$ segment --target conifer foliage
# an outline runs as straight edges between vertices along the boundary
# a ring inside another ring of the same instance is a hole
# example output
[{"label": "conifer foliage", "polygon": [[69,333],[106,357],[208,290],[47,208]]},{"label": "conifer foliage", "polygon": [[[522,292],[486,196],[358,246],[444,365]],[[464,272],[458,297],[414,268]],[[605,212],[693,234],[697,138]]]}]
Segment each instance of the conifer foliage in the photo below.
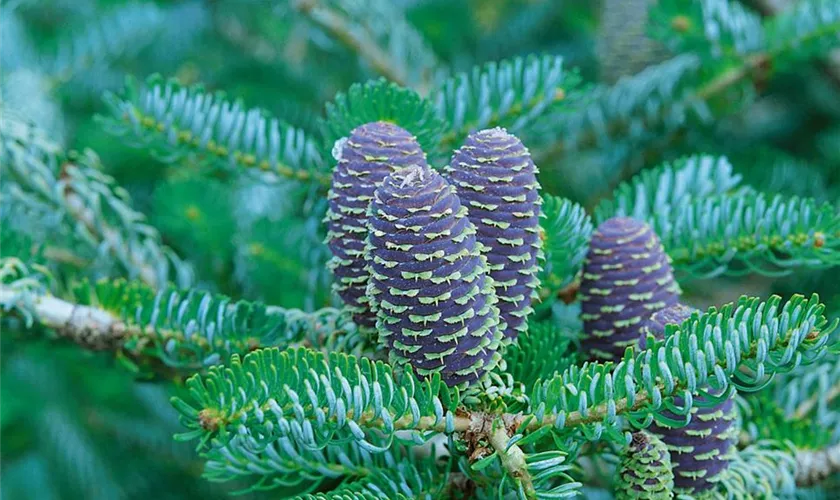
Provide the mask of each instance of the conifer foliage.
[{"label": "conifer foliage", "polygon": [[0,497],[12,499],[265,499],[464,500],[833,498],[840,489],[840,313],[840,83],[834,62],[840,50],[840,3],[829,0],[607,0],[599,2],[500,0],[297,0],[286,2],[171,0],[166,2],[41,0],[0,4],[0,434]]},{"label": "conifer foliage", "polygon": [[[725,394],[719,395],[720,402],[708,401],[701,397],[697,397],[688,415],[681,415],[669,410],[662,411],[661,420],[651,425],[650,432],[661,439],[670,453],[674,472],[674,484],[678,492],[689,494],[700,494],[712,490],[725,474],[734,456],[738,429],[735,421],[737,417],[733,396]],[[665,325],[681,324],[691,316],[692,309],[681,304],[675,304],[652,315],[644,332],[660,339],[665,336]],[[688,419],[688,424],[684,426],[669,425],[667,421],[678,422]],[[677,397],[674,404],[685,407],[685,401]]]}]

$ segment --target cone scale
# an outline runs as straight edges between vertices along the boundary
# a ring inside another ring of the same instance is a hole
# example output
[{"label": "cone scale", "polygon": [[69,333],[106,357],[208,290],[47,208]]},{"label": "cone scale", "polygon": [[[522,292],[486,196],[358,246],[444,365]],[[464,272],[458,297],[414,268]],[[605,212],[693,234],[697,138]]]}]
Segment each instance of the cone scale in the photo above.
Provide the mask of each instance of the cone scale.
[{"label": "cone scale", "polygon": [[334,274],[333,288],[342,299],[358,325],[367,328],[374,327],[375,318],[367,303],[366,290],[369,277],[365,268],[365,249],[367,234],[367,209],[376,189],[389,173],[413,165],[425,164],[425,154],[414,137],[410,133],[396,125],[385,122],[372,122],[358,127],[352,131],[346,142],[336,147],[334,153],[338,161],[332,177],[332,182],[328,197],[329,205],[326,218],[327,232],[326,242],[333,256],[328,265]]},{"label": "cone scale", "polygon": [[464,386],[476,381],[500,362],[498,350],[502,339],[497,302],[485,259],[480,252],[473,226],[453,187],[427,166],[401,169],[388,176],[375,193],[369,216],[368,267],[371,277],[368,287],[368,297],[377,317],[377,331],[393,362],[410,365],[422,377],[440,371],[443,382],[451,386]]},{"label": "cone scale", "polygon": [[538,259],[542,257],[542,241],[539,235],[540,199],[537,171],[528,151],[519,139],[499,127],[480,131],[470,135],[460,149],[456,150],[446,173],[468,211],[470,221],[476,226],[478,242],[482,245],[495,286],[502,321],[506,324],[504,333],[507,340],[511,340],[521,333],[527,331],[527,316],[533,311],[531,304],[539,287],[538,270]]},{"label": "cone scale", "polygon": [[584,265],[579,295],[581,303],[585,336],[580,345],[585,357],[594,360],[616,360],[622,357],[627,347],[633,347],[638,344],[643,324],[652,314],[677,303],[680,291],[676,282],[668,259],[657,236],[647,224],[627,217],[614,217],[603,222],[593,234],[589,250]]}]

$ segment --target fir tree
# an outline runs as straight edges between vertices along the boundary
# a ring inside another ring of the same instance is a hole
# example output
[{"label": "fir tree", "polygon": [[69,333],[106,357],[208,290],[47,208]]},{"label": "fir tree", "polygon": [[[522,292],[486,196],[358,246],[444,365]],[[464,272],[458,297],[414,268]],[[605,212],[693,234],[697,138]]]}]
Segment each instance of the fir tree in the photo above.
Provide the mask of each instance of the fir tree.
[{"label": "fir tree", "polygon": [[615,0],[591,3],[509,0],[419,1],[353,0],[109,2],[46,0],[0,5],[0,273],[2,497],[11,499],[220,498],[380,499],[507,498],[827,498],[840,489],[840,282],[834,278],[840,261],[840,84],[831,62],[840,49],[840,4],[831,0]]}]

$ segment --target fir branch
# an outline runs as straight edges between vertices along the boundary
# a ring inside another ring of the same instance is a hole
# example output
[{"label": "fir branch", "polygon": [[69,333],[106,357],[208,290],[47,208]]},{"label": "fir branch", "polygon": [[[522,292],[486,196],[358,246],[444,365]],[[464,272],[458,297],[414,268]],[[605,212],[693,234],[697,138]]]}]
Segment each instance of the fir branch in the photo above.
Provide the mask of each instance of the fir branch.
[{"label": "fir branch", "polygon": [[626,141],[638,144],[644,144],[662,135],[663,131],[672,131],[682,126],[688,113],[705,123],[711,119],[706,101],[748,75],[748,71],[733,69],[727,71],[698,90],[692,91],[691,84],[700,78],[701,60],[693,54],[684,54],[654,66],[650,67],[631,77],[621,79],[612,87],[597,88],[578,108],[570,110],[561,126],[541,139],[544,146],[538,150],[539,163],[571,151],[610,144],[616,141]]},{"label": "fir branch", "polygon": [[[498,460],[496,475],[500,475],[498,490],[503,491],[512,491],[518,499],[525,500],[531,499],[542,500],[580,497],[582,483],[575,481],[567,472],[573,467],[566,462],[567,455],[564,451],[552,450],[526,453],[522,447],[536,448],[531,445],[539,435],[533,434],[527,437],[515,432],[516,418],[512,415],[506,414],[489,425],[486,434],[487,441],[494,452],[489,456],[473,464],[472,469],[485,474],[488,466]],[[514,484],[512,488],[507,486],[508,480]]]},{"label": "fir branch", "polygon": [[[182,414],[182,421],[189,430],[183,437],[187,439],[202,436],[204,440],[215,437],[222,438],[244,424],[264,444],[288,438],[302,445],[322,447],[352,440],[368,452],[383,452],[393,442],[422,442],[422,431],[433,429],[452,433],[459,394],[442,384],[439,375],[422,382],[409,372],[397,377],[391,367],[381,362],[337,353],[326,355],[308,349],[264,349],[241,357],[233,356],[227,368],[212,367],[205,378],[194,376],[187,381],[192,396],[190,403],[179,399],[172,401]],[[314,434],[293,434],[283,422],[289,419],[312,424]],[[230,377],[252,380],[254,385],[243,393],[234,385],[225,383]],[[294,380],[287,377],[297,373]],[[397,435],[398,430],[409,432]],[[388,444],[380,445],[382,438]]]},{"label": "fir branch", "polygon": [[[596,146],[614,145],[618,141],[628,142],[638,148],[652,143],[663,135],[685,128],[690,117],[702,124],[709,123],[713,117],[711,101],[756,75],[769,66],[801,53],[802,47],[814,47],[814,52],[823,51],[840,29],[838,7],[825,0],[811,0],[806,2],[789,17],[776,21],[777,26],[767,27],[770,42],[766,50],[745,55],[735,64],[720,65],[718,71],[710,75],[700,71],[700,57],[690,53],[680,55],[655,67],[651,67],[632,77],[619,81],[614,87],[601,90],[578,110],[566,116],[565,124],[545,139],[554,138],[548,146],[540,151],[539,159],[559,157],[564,152]],[[725,112],[732,112],[732,106],[725,108]]]},{"label": "fir branch", "polygon": [[[827,203],[821,204],[809,199],[789,198],[778,196],[771,198],[759,194],[740,197],[731,195],[703,200],[679,207],[671,220],[661,216],[652,221],[655,228],[663,238],[663,243],[674,261],[674,265],[692,275],[712,275],[722,271],[731,274],[754,272],[765,274],[786,273],[794,266],[807,266],[815,268],[836,266],[840,261],[840,215],[835,207]],[[745,268],[738,270],[729,262],[741,263]],[[763,263],[770,263],[770,268],[764,267]]]},{"label": "fir branch", "polygon": [[87,23],[85,29],[73,33],[68,39],[59,41],[57,53],[45,61],[40,65],[56,79],[56,83],[66,82],[90,68],[100,66],[115,59],[136,54],[155,40],[160,32],[166,12],[153,3],[129,3],[115,8],[100,18]]},{"label": "fir branch", "polygon": [[763,49],[766,44],[761,18],[738,2],[730,0],[698,0],[682,1],[666,0],[655,4],[649,13],[651,36],[665,44],[675,53],[694,52],[718,58],[723,57],[732,57],[752,53]]},{"label": "fir branch", "polygon": [[354,443],[336,444],[317,449],[303,445],[287,438],[281,438],[267,445],[247,434],[234,436],[230,441],[214,440],[202,455],[207,461],[204,477],[211,481],[221,482],[245,478],[254,482],[248,490],[264,490],[280,487],[290,487],[312,491],[322,485],[325,480],[341,479],[346,483],[330,493],[335,496],[304,495],[300,498],[349,498],[374,498],[378,499],[405,498],[437,498],[447,484],[447,474],[430,459],[415,458],[413,448],[400,445],[380,453],[372,453]]},{"label": "fir branch", "polygon": [[542,235],[544,240],[545,262],[540,278],[543,286],[539,292],[544,300],[555,295],[576,280],[582,268],[593,229],[592,221],[583,208],[567,199],[547,195],[543,195],[543,219],[541,223]]},{"label": "fir branch", "polygon": [[574,367],[536,387],[531,399],[532,412],[536,417],[528,426],[533,429],[552,424],[559,430],[577,428],[591,438],[616,425],[618,415],[623,415],[640,425],[664,404],[669,410],[684,414],[687,409],[675,409],[669,402],[672,396],[683,396],[689,409],[694,394],[699,394],[713,402],[720,398],[708,392],[727,393],[730,383],[740,390],[750,390],[766,384],[769,376],[777,372],[786,372],[802,363],[809,364],[824,351],[830,334],[836,327],[837,321],[830,323],[822,315],[824,308],[814,295],[808,300],[801,296],[794,296],[781,307],[781,298],[775,296],[765,302],[745,297],[720,309],[711,308],[703,315],[694,315],[677,328],[671,329],[664,340],[656,341],[635,355],[629,350],[617,365],[610,363],[590,363],[580,368]]},{"label": "fir branch", "polygon": [[384,121],[396,124],[408,131],[417,138],[418,143],[428,155],[436,151],[446,125],[437,115],[433,104],[412,90],[404,88],[382,79],[352,85],[346,92],[338,93],[332,102],[326,103],[326,116],[321,123],[324,140],[324,148],[327,152],[341,139],[349,136],[353,129],[366,123]]},{"label": "fir branch", "polygon": [[[829,324],[816,297],[807,300],[797,295],[782,306],[777,296],[765,302],[750,298],[690,318],[678,327],[670,326],[665,340],[654,341],[637,355],[629,349],[620,363],[595,363],[569,369],[538,386],[531,397],[531,409],[526,415],[460,410],[458,395],[444,388],[438,375],[422,383],[409,372],[396,377],[389,365],[335,353],[328,356],[305,350],[260,350],[241,359],[234,355],[229,368],[213,367],[205,378],[193,377],[188,382],[193,401],[173,400],[188,431],[181,438],[215,439],[222,444],[245,435],[255,450],[285,442],[317,450],[349,441],[372,453],[382,453],[396,442],[422,442],[427,430],[448,434],[464,431],[474,439],[490,438],[492,423],[501,417],[506,429],[516,429],[523,435],[518,444],[545,436],[546,428],[561,436],[580,433],[587,439],[596,440],[605,432],[620,440],[619,415],[643,427],[663,408],[684,413],[692,407],[693,395],[700,394],[714,404],[715,398],[710,392],[727,397],[731,385],[748,390],[760,387],[774,374],[811,362],[825,350],[829,335],[838,322]],[[510,442],[497,435],[495,446],[509,449]],[[676,395],[685,399],[685,408],[674,408],[673,399]]]},{"label": "fir branch", "polygon": [[414,86],[424,95],[428,84],[437,63],[435,56],[422,37],[406,20],[394,4],[383,0],[360,2],[352,0],[298,0],[293,4],[296,9],[365,61],[380,75],[402,86]]},{"label": "fir branch", "polygon": [[[798,14],[808,16],[813,16],[813,11],[819,12],[820,1],[798,2],[790,9],[791,3],[786,1],[750,0],[750,2],[763,16],[774,16],[780,14],[786,14],[786,19],[782,24],[792,25],[794,27],[803,25],[801,22],[794,22]],[[836,85],[840,85],[840,70],[829,64],[825,68],[826,72],[833,80]],[[840,48],[834,48],[829,54],[829,59],[840,56]],[[830,17],[831,5],[822,5],[824,14]],[[776,23],[770,22],[771,27]],[[784,10],[793,11],[792,14]],[[804,20],[808,22],[807,16]],[[789,9],[782,9],[787,6]],[[837,17],[835,12],[834,17]]]},{"label": "fir branch", "polygon": [[[4,314],[14,313],[23,317],[27,327],[31,327],[37,319],[32,312],[33,308],[33,295],[45,293],[49,283],[49,275],[45,268],[37,264],[29,266],[17,257],[6,257],[0,259],[0,307]],[[4,247],[4,253],[9,252]]]},{"label": "fir branch", "polygon": [[830,353],[816,365],[805,369],[800,369],[785,375],[776,380],[774,385],[773,396],[788,417],[795,419],[806,419],[810,422],[814,422],[826,429],[830,429],[830,438],[835,442],[840,436],[840,388],[840,356]]},{"label": "fir branch", "polygon": [[724,176],[718,185],[706,184],[697,179],[691,190],[670,199],[652,200],[658,183],[667,182],[670,170],[666,168],[620,186],[616,191],[614,199],[603,203],[596,212],[596,219],[601,220],[616,215],[625,215],[648,221],[659,236],[676,269],[691,278],[715,276],[721,274],[739,275],[754,272],[770,275],[789,272],[794,266],[830,267],[840,264],[840,215],[837,208],[827,203],[821,204],[806,198],[776,196],[772,197],[746,190],[726,192],[736,186],[732,177]]},{"label": "fir branch", "polygon": [[[263,475],[258,484],[265,486],[298,480],[300,475],[313,481],[326,477],[376,475],[377,461],[392,460],[390,452],[405,445],[423,444],[426,429],[451,432],[456,417],[452,410],[459,404],[458,391],[450,392],[437,376],[421,383],[411,372],[398,376],[384,363],[333,352],[327,355],[304,349],[263,349],[240,358],[234,355],[228,367],[211,368],[206,377],[191,377],[187,383],[192,401],[172,400],[188,430],[179,439],[201,438],[201,443],[209,443],[207,454],[214,479],[227,480],[240,475]],[[377,478],[380,491],[401,490],[388,473]],[[417,480],[413,489],[429,484],[426,488],[445,487],[446,481]],[[225,383],[230,377],[253,383],[247,387]]]},{"label": "fir branch", "polygon": [[155,360],[186,374],[225,361],[231,354],[248,352],[260,347],[311,341],[338,331],[352,333],[356,328],[335,309],[325,309],[312,314],[243,301],[234,302],[226,297],[195,290],[181,291],[171,287],[155,290],[139,283],[120,280],[79,284],[74,291],[74,300],[67,300],[51,295],[43,288],[23,287],[20,280],[4,279],[0,292],[0,302],[7,311],[12,308],[88,349],[117,351],[142,364]]},{"label": "fir branch", "polygon": [[792,415],[798,418],[803,418],[814,409],[818,402],[821,404],[828,405],[832,403],[840,394],[840,380],[838,380],[827,392],[823,393],[814,394],[799,405]]},{"label": "fir branch", "polygon": [[796,484],[803,487],[815,485],[832,475],[840,472],[840,444],[836,444],[821,450],[801,450],[796,453]]},{"label": "fir branch", "polygon": [[[499,126],[506,128],[513,133],[530,134],[535,121],[542,117],[549,121],[546,117],[556,111],[560,113],[563,108],[556,109],[579,84],[580,80],[576,74],[563,68],[563,59],[558,56],[529,57],[488,63],[483,66],[476,66],[469,72],[460,73],[439,82],[431,92],[429,99],[435,103],[439,117],[449,122],[452,130],[442,137],[441,148],[447,151],[459,146],[468,134],[477,130]],[[522,136],[523,141],[530,145],[528,137]]]},{"label": "fir branch", "polygon": [[0,290],[0,303],[20,304],[24,300],[31,303],[30,314],[38,320],[42,325],[55,329],[60,335],[72,338],[77,342],[87,347],[95,349],[104,349],[115,346],[121,339],[126,328],[107,312],[98,309],[83,306],[77,307],[70,303],[45,294],[34,299],[22,296],[10,287],[2,286]]},{"label": "fir branch", "polygon": [[789,444],[779,444],[773,441],[760,441],[737,452],[718,486],[718,494],[725,498],[773,498],[778,497],[787,498],[795,493],[796,483],[795,478],[797,465],[794,456],[794,451]]},{"label": "fir branch", "polygon": [[102,173],[98,157],[91,151],[66,154],[32,126],[5,116],[0,123],[0,156],[13,202],[44,218],[59,216],[62,231],[72,228],[72,240],[106,267],[119,266],[131,277],[137,277],[152,286],[161,286],[171,279],[182,285],[192,282],[192,269],[170,249],[162,245],[160,234],[147,223],[144,215],[134,210],[128,193],[116,184],[112,178]]},{"label": "fir branch", "polygon": [[[803,450],[807,449],[814,450],[822,448],[831,442],[831,437],[828,433],[814,432],[814,420],[795,414],[788,416],[773,398],[772,391],[768,391],[737,398],[742,424],[741,442],[746,443],[764,441],[789,442],[798,449]],[[815,369],[819,366],[810,365],[804,369]]]},{"label": "fir branch", "polygon": [[[630,350],[620,363],[590,363],[581,368],[573,367],[537,386],[531,400],[531,413],[539,418],[527,419],[526,430],[532,431],[548,425],[571,429],[599,423],[615,425],[617,415],[628,414],[642,419],[661,406],[667,397],[694,394],[726,389],[730,383],[741,389],[762,386],[770,374],[789,370],[802,363],[809,363],[825,349],[829,334],[836,328],[837,321],[829,323],[822,314],[824,307],[814,295],[809,301],[798,295],[793,297],[779,310],[781,299],[775,296],[765,302],[745,297],[720,309],[712,308],[705,314],[690,318],[663,340],[654,342],[650,347],[634,355]],[[392,418],[395,430],[410,428],[450,433],[468,431],[481,434],[488,416],[478,411],[463,415],[431,416],[409,419]],[[252,372],[267,361],[257,358],[244,361]],[[201,390],[194,395],[212,403],[212,396]],[[235,412],[224,419],[232,423],[241,418],[241,413]],[[234,376],[243,365],[234,357],[235,370],[225,377]],[[266,351],[262,356],[278,356],[279,352]],[[216,430],[219,422],[215,420],[208,430]],[[244,401],[236,404],[238,409],[251,403]],[[711,401],[716,400],[712,394],[702,394]],[[516,419],[517,425],[526,419],[520,415]],[[199,411],[189,410],[188,415],[197,416]],[[342,358],[342,362],[356,363]],[[213,377],[222,377],[218,371]],[[666,364],[657,362],[661,357]]]},{"label": "fir branch", "polygon": [[123,138],[130,146],[149,149],[163,162],[173,163],[187,156],[215,163],[222,166],[257,169],[302,182],[315,182],[327,187],[330,181],[324,161],[315,142],[301,130],[293,128],[259,109],[246,109],[240,101],[228,101],[222,93],[208,94],[201,86],[183,87],[173,80],[165,82],[158,76],[152,76],[141,87],[129,79],[122,97],[109,93],[104,97],[112,116],[98,118],[108,132]]},{"label": "fir branch", "polygon": [[651,67],[632,77],[619,81],[614,87],[603,90],[579,110],[567,117],[566,125],[558,130],[550,147],[540,153],[540,158],[553,158],[566,151],[607,144],[620,138],[629,138],[639,144],[648,143],[662,134],[656,130],[658,126],[672,131],[686,126],[686,115],[692,115],[702,123],[708,123],[712,118],[709,102],[778,60],[798,53],[800,47],[816,44],[818,49],[824,48],[824,44],[837,34],[836,6],[827,7],[828,1],[814,0],[804,3],[801,14],[779,21],[779,28],[767,28],[775,33],[767,50],[745,55],[736,65],[722,65],[717,73],[708,77],[700,72],[700,60],[695,54],[683,54],[657,66]]},{"label": "fir branch", "polygon": [[491,445],[500,459],[502,466],[508,475],[512,477],[516,485],[516,489],[521,489],[522,497],[529,500],[538,498],[535,490],[534,485],[525,460],[526,456],[520,447],[514,442],[512,442],[504,424],[500,422],[493,423],[494,429],[489,434],[488,438]]},{"label": "fir branch", "polygon": [[[731,106],[718,109],[714,107],[714,100],[742,83],[767,65],[772,60],[767,54],[761,53],[749,56],[735,66],[728,65],[716,74],[709,76],[702,70],[701,59],[694,54],[688,53],[648,68],[634,76],[622,79],[614,86],[597,90],[576,109],[564,115],[564,120],[551,130],[544,130],[535,155],[539,164],[552,164],[552,160],[572,151],[596,147],[609,150],[613,165],[627,166],[632,155],[642,158],[656,157],[656,151],[671,145],[690,124],[709,125],[717,115],[734,110]],[[610,180],[610,186],[620,174],[632,173],[610,165],[602,174]]]},{"label": "fir branch", "polygon": [[794,61],[818,56],[838,46],[837,38],[840,34],[840,5],[831,0],[804,0],[797,3],[790,8],[777,14],[766,22],[766,29],[769,42],[769,53],[778,59],[779,66],[789,64]]},{"label": "fir branch", "polygon": [[611,199],[603,200],[595,210],[595,220],[599,223],[613,216],[629,216],[649,222],[660,237],[676,268],[691,277],[707,277],[723,273],[736,274],[755,271],[768,274],[798,266],[832,266],[840,263],[840,213],[829,204],[819,204],[813,200],[778,196],[770,198],[740,185],[741,176],[733,173],[732,167],[725,158],[694,156],[650,170],[618,186]]},{"label": "fir branch", "polygon": [[308,490],[316,489],[325,479],[348,478],[361,478],[372,475],[373,457],[357,446],[329,446],[316,450],[312,450],[288,440],[281,440],[265,445],[250,435],[240,435],[225,441],[214,441],[202,455],[207,461],[203,477],[214,482],[224,482],[244,477],[251,479],[256,476],[256,481],[248,489],[261,490],[279,487],[299,487],[303,485]]},{"label": "fir branch", "polygon": [[595,220],[598,225],[611,217],[619,215],[632,217],[643,220],[651,218],[653,214],[669,212],[679,205],[712,196],[730,193],[739,194],[746,191],[740,185],[743,176],[734,173],[729,161],[724,157],[715,157],[703,155],[681,158],[671,163],[666,163],[656,168],[645,170],[630,180],[619,185],[611,198],[602,200],[595,210]]}]

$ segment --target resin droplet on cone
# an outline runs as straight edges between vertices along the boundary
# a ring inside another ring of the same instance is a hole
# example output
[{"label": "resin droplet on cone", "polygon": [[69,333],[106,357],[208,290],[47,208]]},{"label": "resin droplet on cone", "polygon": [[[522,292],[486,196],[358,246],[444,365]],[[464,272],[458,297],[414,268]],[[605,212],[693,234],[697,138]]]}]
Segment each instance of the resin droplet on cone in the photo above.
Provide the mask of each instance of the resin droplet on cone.
[{"label": "resin droplet on cone", "polygon": [[581,300],[585,337],[581,343],[581,350],[589,359],[614,360],[622,357],[627,347],[637,345],[643,323],[655,312],[677,303],[680,291],[676,282],[668,259],[657,236],[647,224],[627,217],[614,217],[603,222],[593,234],[584,266],[579,295]]},{"label": "resin droplet on cone", "polygon": [[[697,395],[694,400],[689,424],[683,427],[672,427],[654,422],[647,431],[661,438],[670,453],[674,471],[674,484],[677,491],[688,494],[696,494],[712,490],[720,480],[728,468],[735,451],[735,442],[738,430],[735,421],[737,417],[733,395],[719,404],[708,407],[700,407],[706,401]],[[665,326],[669,324],[680,324],[691,316],[694,309],[680,304],[676,304],[653,315],[643,328],[643,334],[650,334],[659,339],[664,338]],[[684,421],[685,417],[663,409],[660,414],[669,419]],[[678,397],[674,401],[677,406],[683,406],[684,400]]]},{"label": "resin droplet on cone", "polygon": [[472,383],[499,363],[500,355],[497,351],[502,339],[492,279],[487,272],[485,259],[480,253],[473,226],[454,189],[438,174],[426,166],[402,169],[390,175],[376,191],[369,218],[369,243],[367,256],[371,277],[368,287],[368,296],[377,316],[377,330],[393,362],[410,364],[421,377],[439,371],[444,382],[451,386]]},{"label": "resin droplet on cone", "polygon": [[614,489],[617,500],[663,500],[673,498],[674,478],[669,452],[660,439],[643,431],[632,433],[631,441],[625,449],[618,468],[618,478]]},{"label": "resin droplet on cone", "polygon": [[364,327],[373,327],[376,319],[367,304],[366,291],[368,275],[365,269],[365,249],[367,234],[367,210],[376,188],[393,171],[413,165],[425,165],[425,154],[414,137],[410,133],[396,125],[385,122],[373,122],[357,127],[343,144],[335,149],[338,162],[333,172],[331,188],[328,195],[329,207],[325,221],[328,229],[326,241],[333,255],[329,265],[334,274],[334,288],[352,313],[356,323]]},{"label": "resin droplet on cone", "polygon": [[539,286],[538,271],[538,260],[541,256],[542,241],[539,235],[539,221],[541,200],[536,175],[537,171],[528,151],[519,139],[499,127],[472,133],[460,149],[456,151],[446,172],[468,212],[470,221],[476,226],[477,238],[481,245],[494,281],[502,321],[506,322],[505,337],[511,340],[527,329],[527,317],[532,311],[531,303]]},{"label": "resin droplet on cone", "polygon": [[664,338],[666,326],[670,324],[679,325],[690,317],[692,313],[698,310],[680,303],[677,303],[655,313],[644,323],[641,329],[642,341],[644,336],[650,334],[659,339]]}]

